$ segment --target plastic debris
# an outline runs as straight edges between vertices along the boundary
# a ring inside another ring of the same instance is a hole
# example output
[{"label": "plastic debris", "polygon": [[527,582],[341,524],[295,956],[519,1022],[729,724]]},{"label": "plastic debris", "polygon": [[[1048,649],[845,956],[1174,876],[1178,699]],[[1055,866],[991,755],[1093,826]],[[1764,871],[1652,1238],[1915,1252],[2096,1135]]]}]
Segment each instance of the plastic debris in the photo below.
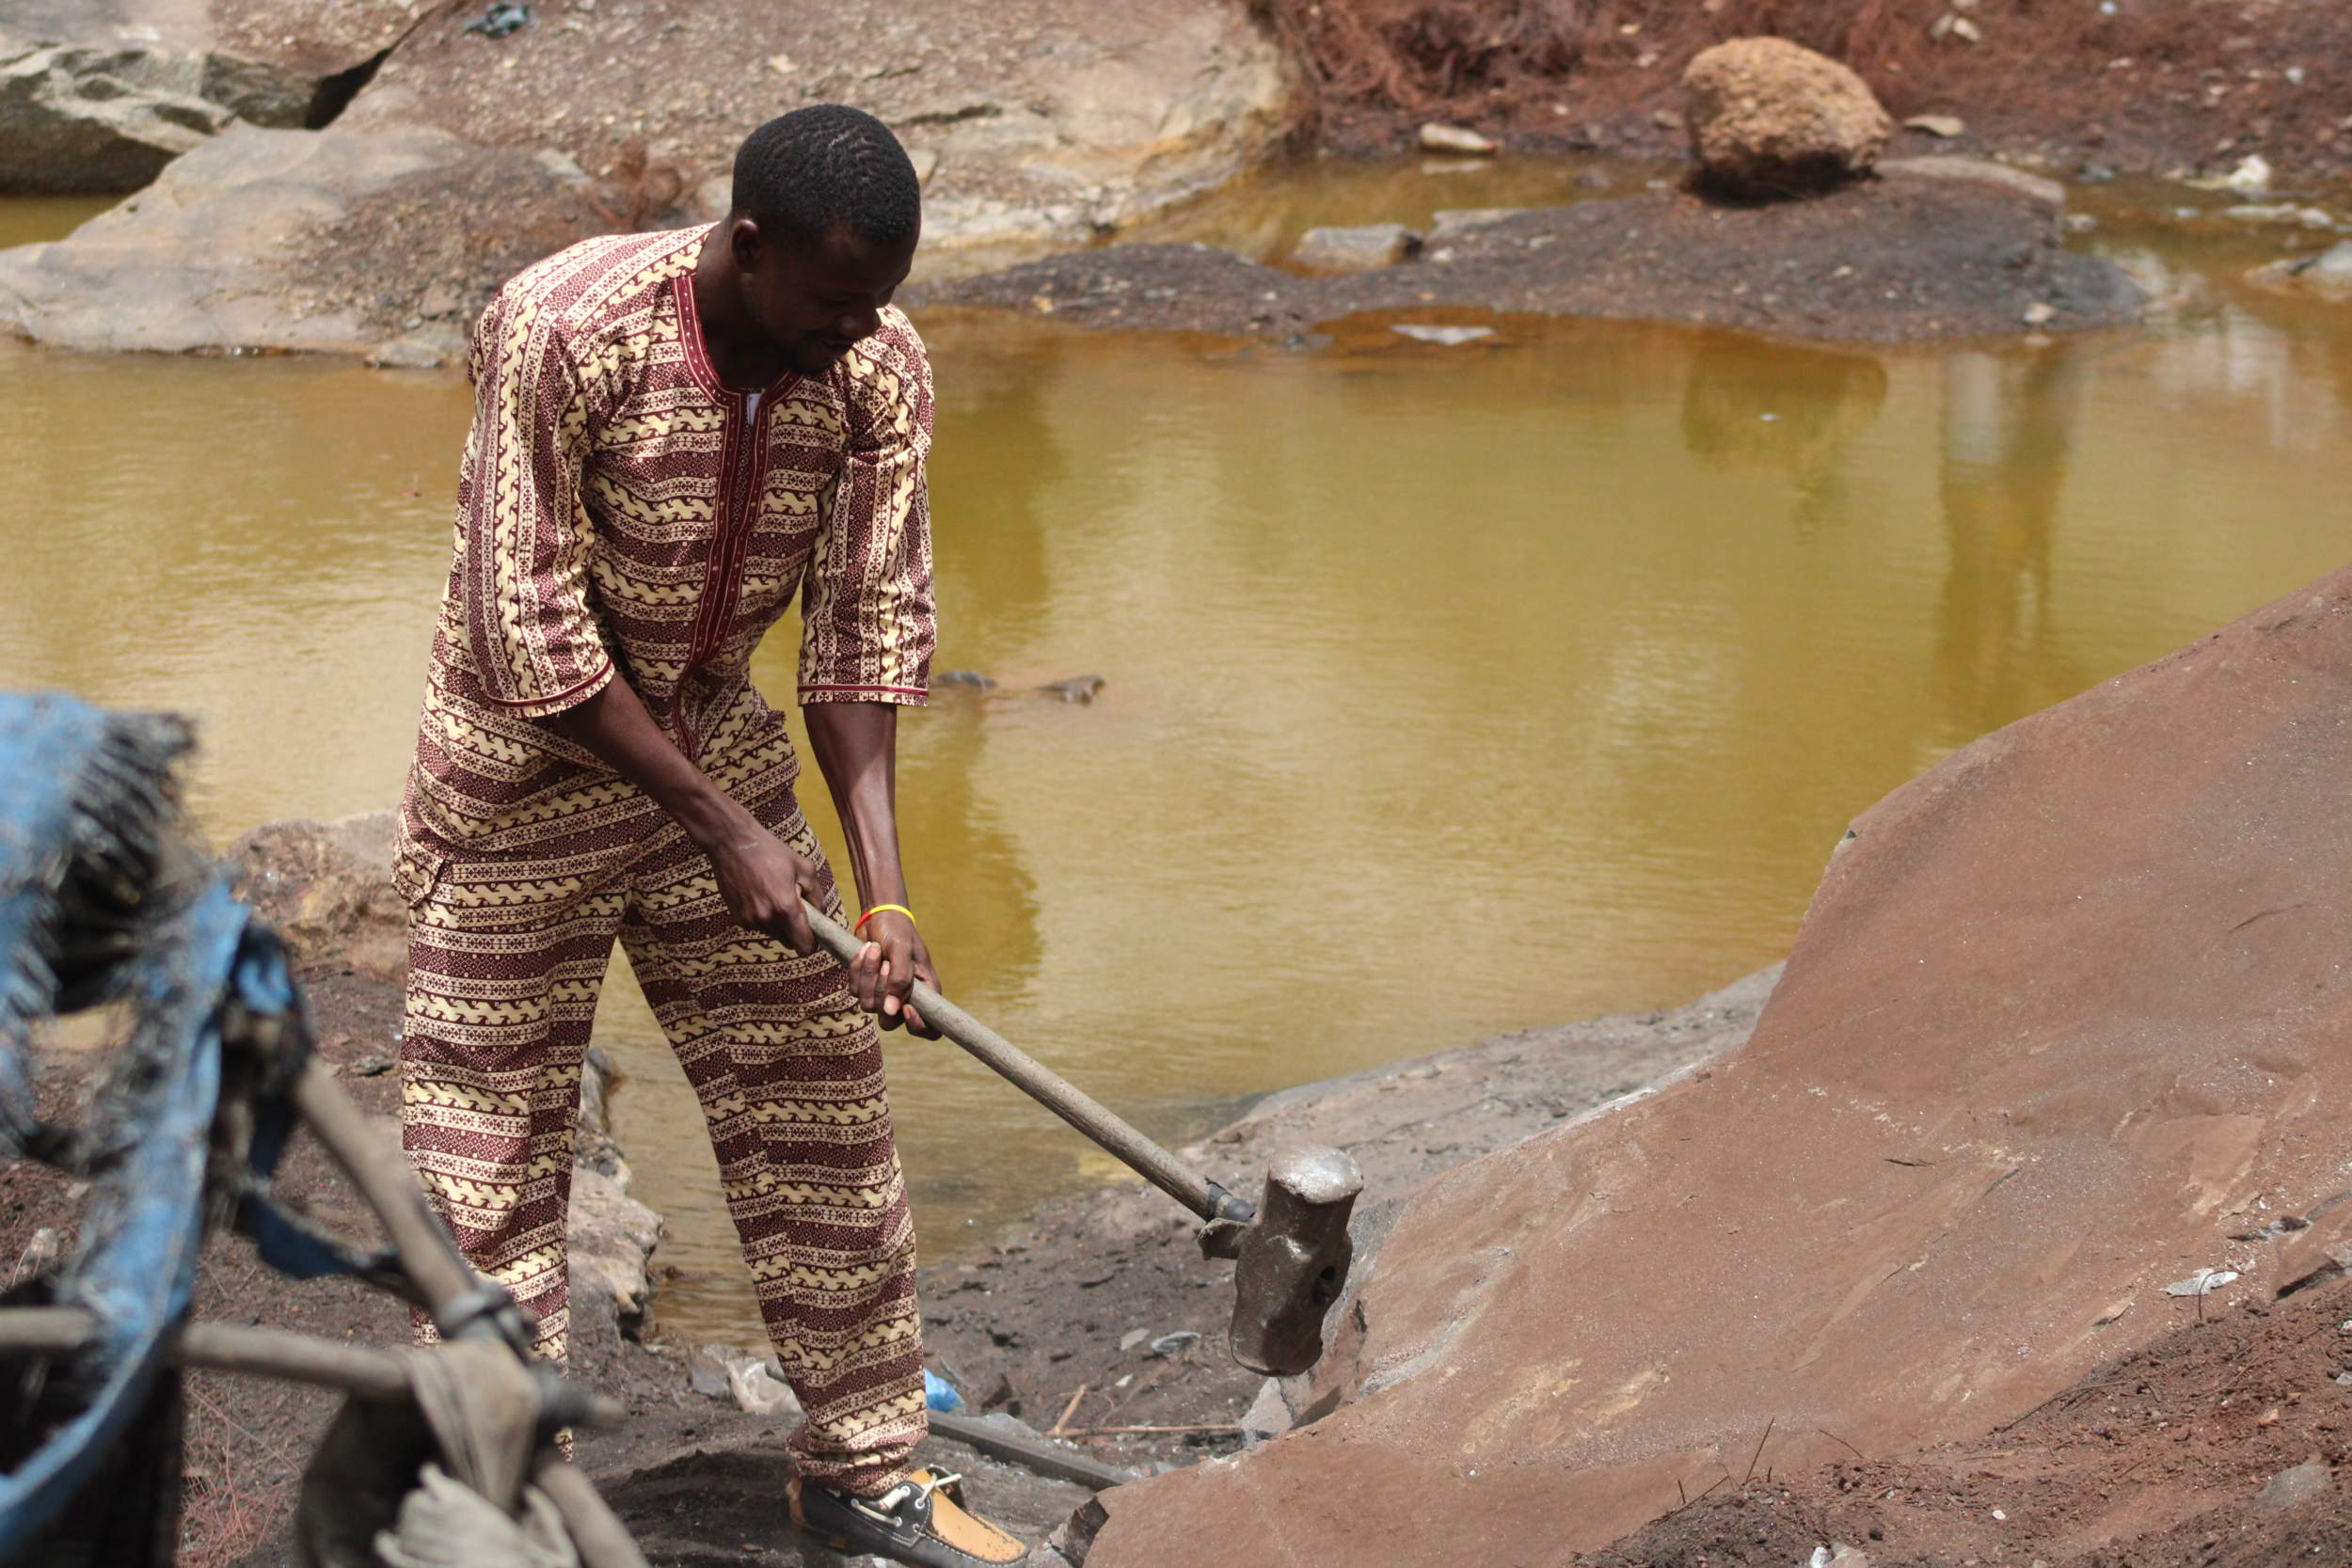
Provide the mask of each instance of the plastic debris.
[{"label": "plastic debris", "polygon": [[532,8],[516,0],[493,0],[483,16],[464,25],[463,32],[479,34],[492,40],[503,39],[532,24],[533,17]]},{"label": "plastic debris", "polygon": [[925,1402],[928,1409],[945,1413],[953,1413],[961,1409],[965,1403],[960,1392],[945,1379],[926,1368],[924,1373]]},{"label": "plastic debris", "polygon": [[2249,194],[2266,193],[2270,189],[2273,173],[2271,165],[2259,152],[2246,156],[2223,181],[2224,188]]},{"label": "plastic debris", "polygon": [[1452,326],[1418,324],[1394,325],[1391,330],[1416,341],[1445,346],[1457,346],[1493,336],[1495,328],[1484,326]]},{"label": "plastic debris", "polygon": [[2163,1286],[2164,1294],[2179,1297],[2193,1297],[2207,1294],[2237,1280],[2241,1276],[2237,1271],[2201,1268],[2186,1278]]},{"label": "plastic debris", "polygon": [[763,1363],[748,1359],[728,1369],[729,1386],[740,1409],[755,1416],[787,1418],[797,1415],[800,1409],[797,1399],[790,1387],[771,1374]]},{"label": "plastic debris", "polygon": [[1153,1356],[1167,1356],[1203,1337],[1197,1331],[1180,1330],[1160,1337],[1152,1340],[1149,1349]]},{"label": "plastic debris", "polygon": [[1417,133],[1420,148],[1432,151],[1477,156],[1491,155],[1499,150],[1498,142],[1471,129],[1450,124],[1434,122],[1422,125]]}]

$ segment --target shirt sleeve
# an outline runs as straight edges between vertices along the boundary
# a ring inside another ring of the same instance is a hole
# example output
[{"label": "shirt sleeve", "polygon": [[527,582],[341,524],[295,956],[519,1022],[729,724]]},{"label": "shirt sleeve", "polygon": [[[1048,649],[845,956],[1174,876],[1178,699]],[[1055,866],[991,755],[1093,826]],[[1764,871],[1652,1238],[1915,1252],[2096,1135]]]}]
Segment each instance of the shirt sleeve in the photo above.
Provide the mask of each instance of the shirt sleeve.
[{"label": "shirt sleeve", "polygon": [[586,700],[610,680],[615,668],[589,602],[588,574],[593,531],[580,499],[580,471],[586,446],[587,399],[567,352],[538,302],[526,294],[506,293],[494,300],[476,327],[471,361],[476,401],[458,503],[464,562],[460,584],[462,621],[484,698],[529,718],[554,714]]},{"label": "shirt sleeve", "polygon": [[841,474],[825,507],[804,581],[800,694],[803,704],[857,701],[922,705],[936,635],[926,472],[933,419],[930,373],[923,345],[904,317],[893,309],[881,330],[850,352],[849,442]]}]

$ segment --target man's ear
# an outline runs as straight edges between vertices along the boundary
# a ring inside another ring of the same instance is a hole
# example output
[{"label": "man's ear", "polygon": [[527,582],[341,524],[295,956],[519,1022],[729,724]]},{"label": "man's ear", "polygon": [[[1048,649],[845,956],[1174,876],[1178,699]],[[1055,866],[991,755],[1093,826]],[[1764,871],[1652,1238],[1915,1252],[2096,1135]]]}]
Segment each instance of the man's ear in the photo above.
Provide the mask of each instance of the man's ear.
[{"label": "man's ear", "polygon": [[747,216],[738,215],[730,219],[729,238],[730,255],[739,271],[748,273],[757,270],[769,248],[765,236],[760,231],[755,220]]}]

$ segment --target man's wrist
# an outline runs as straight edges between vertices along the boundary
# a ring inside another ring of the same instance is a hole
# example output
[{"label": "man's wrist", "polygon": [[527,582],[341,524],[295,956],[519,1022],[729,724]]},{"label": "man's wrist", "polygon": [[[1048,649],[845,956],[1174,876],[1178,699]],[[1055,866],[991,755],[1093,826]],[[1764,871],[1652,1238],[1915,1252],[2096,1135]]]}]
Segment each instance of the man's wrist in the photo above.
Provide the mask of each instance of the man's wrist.
[{"label": "man's wrist", "polygon": [[668,811],[692,843],[707,854],[739,847],[764,831],[752,814],[716,786],[707,786],[688,798],[667,805]]}]

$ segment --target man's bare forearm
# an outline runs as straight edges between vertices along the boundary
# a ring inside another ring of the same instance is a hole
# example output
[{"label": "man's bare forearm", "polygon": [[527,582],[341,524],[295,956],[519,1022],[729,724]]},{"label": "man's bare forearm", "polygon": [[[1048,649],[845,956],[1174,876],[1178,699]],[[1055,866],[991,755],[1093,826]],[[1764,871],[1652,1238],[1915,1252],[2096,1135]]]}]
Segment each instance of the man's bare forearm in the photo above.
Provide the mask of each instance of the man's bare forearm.
[{"label": "man's bare forearm", "polygon": [[730,847],[761,831],[752,815],[703,774],[661,730],[628,682],[616,676],[592,698],[538,721],[563,738],[588,751],[650,797],[704,850]]},{"label": "man's bare forearm", "polygon": [[866,906],[910,901],[900,858],[895,807],[897,707],[887,703],[811,703],[803,707],[812,747],[842,824],[857,885]]},{"label": "man's bare forearm", "polygon": [[[910,901],[899,853],[895,804],[897,706],[879,703],[818,703],[803,706],[811,743],[842,823],[862,900],[869,911],[882,904],[905,905]],[[904,1026],[923,1037],[936,1038],[939,1032],[908,1004],[912,983],[919,979],[938,989],[940,982],[923,938],[910,918],[895,911],[876,914],[865,931],[868,943],[850,968],[851,986],[862,1007],[878,1015],[885,1030]]]}]

